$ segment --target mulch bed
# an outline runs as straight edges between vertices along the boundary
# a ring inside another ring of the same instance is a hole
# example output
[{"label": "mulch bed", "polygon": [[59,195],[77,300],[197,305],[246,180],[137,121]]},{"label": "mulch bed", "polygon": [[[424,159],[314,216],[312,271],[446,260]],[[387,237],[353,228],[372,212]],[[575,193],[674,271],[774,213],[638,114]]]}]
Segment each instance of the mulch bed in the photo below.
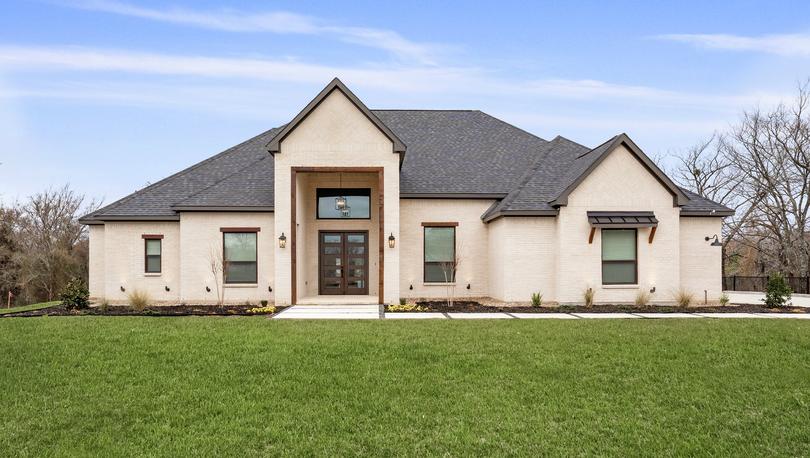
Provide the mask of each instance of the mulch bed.
[{"label": "mulch bed", "polygon": [[[80,316],[84,315],[97,316],[272,316],[268,314],[258,314],[248,313],[249,309],[261,307],[260,305],[229,305],[220,307],[209,305],[182,305],[150,306],[141,311],[136,310],[129,306],[110,306],[103,312],[99,306],[81,310],[68,310],[62,304],[42,309],[4,315],[3,317],[63,316]],[[274,315],[279,313],[286,308],[277,306]]]},{"label": "mulch bed", "polygon": [[416,304],[426,308],[428,312],[455,312],[480,313],[484,312],[525,313],[611,313],[619,312],[634,313],[673,313],[677,312],[688,313],[809,313],[809,309],[797,307],[786,307],[782,309],[771,309],[758,305],[700,306],[687,307],[650,305],[644,306],[637,306],[630,304],[598,304],[591,307],[564,305],[566,306],[544,306],[540,307],[520,306],[487,306],[475,301],[454,301],[452,307],[445,301],[421,301]]}]

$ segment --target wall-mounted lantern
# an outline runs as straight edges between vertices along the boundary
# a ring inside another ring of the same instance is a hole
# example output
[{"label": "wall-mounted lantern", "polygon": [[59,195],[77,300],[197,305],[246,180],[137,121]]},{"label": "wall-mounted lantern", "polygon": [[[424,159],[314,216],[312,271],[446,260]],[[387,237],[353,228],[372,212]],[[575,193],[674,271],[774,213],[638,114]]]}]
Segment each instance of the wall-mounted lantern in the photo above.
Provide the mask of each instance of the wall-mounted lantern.
[{"label": "wall-mounted lantern", "polygon": [[709,245],[712,246],[718,247],[722,246],[722,244],[719,240],[717,234],[716,234],[712,236],[707,236],[704,238],[706,242],[707,241],[711,240],[713,236],[714,241]]},{"label": "wall-mounted lantern", "polygon": [[394,248],[395,246],[395,238],[393,235],[393,233],[391,233],[388,238],[388,242],[389,248]]},{"label": "wall-mounted lantern", "polygon": [[126,290],[124,286],[120,286],[120,290],[121,292],[125,292]]},{"label": "wall-mounted lantern", "polygon": [[168,292],[170,292],[170,288],[167,284],[165,287],[165,291]]},{"label": "wall-mounted lantern", "polygon": [[279,248],[283,248],[282,249],[286,247],[286,241],[287,239],[284,233],[282,233],[278,240],[279,240]]},{"label": "wall-mounted lantern", "polygon": [[205,287],[206,292],[209,292],[210,294],[211,290],[209,286],[208,286]]}]

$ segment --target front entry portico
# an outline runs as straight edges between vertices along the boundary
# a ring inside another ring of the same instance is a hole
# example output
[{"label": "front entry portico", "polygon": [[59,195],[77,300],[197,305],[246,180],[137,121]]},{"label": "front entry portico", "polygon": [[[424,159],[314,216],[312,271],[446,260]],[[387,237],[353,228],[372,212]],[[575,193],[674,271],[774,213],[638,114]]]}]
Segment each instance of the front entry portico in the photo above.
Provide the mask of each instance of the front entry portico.
[{"label": "front entry portico", "polygon": [[[384,182],[383,169],[379,167],[292,167],[291,172],[291,220],[290,233],[292,304],[298,304],[301,297],[311,303],[315,299],[347,297],[366,298],[362,302],[384,303],[384,259],[386,243],[384,229]],[[363,195],[365,199],[362,206],[355,202],[351,213],[344,215],[334,213],[335,197],[343,196],[344,192]]]}]

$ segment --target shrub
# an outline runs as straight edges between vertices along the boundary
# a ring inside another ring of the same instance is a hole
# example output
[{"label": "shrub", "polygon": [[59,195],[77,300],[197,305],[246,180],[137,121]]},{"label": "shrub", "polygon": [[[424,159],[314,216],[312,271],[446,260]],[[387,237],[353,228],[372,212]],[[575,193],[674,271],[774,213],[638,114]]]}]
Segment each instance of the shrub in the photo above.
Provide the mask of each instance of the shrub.
[{"label": "shrub", "polygon": [[690,306],[694,300],[694,293],[688,291],[684,289],[679,289],[675,294],[675,300],[678,306],[686,308]]},{"label": "shrub", "polygon": [[540,307],[542,304],[542,294],[539,293],[541,292],[533,292],[531,296],[531,302],[533,307]]},{"label": "shrub", "polygon": [[60,299],[63,305],[68,309],[84,309],[89,307],[89,291],[82,281],[76,278],[72,278],[67,284],[60,295]]},{"label": "shrub", "polygon": [[595,295],[593,288],[588,287],[584,292],[584,305],[587,307],[592,307],[594,302],[594,293]]},{"label": "shrub", "polygon": [[651,298],[651,293],[646,290],[639,290],[635,297],[635,305],[640,307],[648,305]]},{"label": "shrub", "polygon": [[[271,314],[275,313],[275,309],[276,310],[274,305],[270,305],[270,306],[263,305],[262,307],[252,308],[247,311],[248,313],[253,314]],[[265,303],[268,301],[261,301]]]},{"label": "shrub", "polygon": [[775,273],[769,277],[766,288],[766,296],[764,300],[765,303],[768,308],[776,308],[783,307],[789,304],[792,295],[792,291],[781,273]]},{"label": "shrub", "polygon": [[138,289],[135,289],[127,295],[128,300],[132,308],[136,311],[142,311],[148,306],[151,301],[151,299],[147,293]]},{"label": "shrub", "polygon": [[108,311],[109,307],[109,303],[107,299],[102,299],[100,303],[99,304],[99,308],[102,313],[106,313]]},{"label": "shrub", "polygon": [[260,303],[263,308],[268,306],[268,300],[261,300]]},{"label": "shrub", "polygon": [[726,306],[729,304],[730,300],[729,296],[724,292],[720,295],[719,300],[719,302],[721,306]]},{"label": "shrub", "polygon": [[388,306],[388,312],[423,312],[428,310],[426,307],[415,304],[402,304],[398,305],[392,304]]},{"label": "shrub", "polygon": [[405,306],[407,302],[406,298],[400,298],[399,301],[399,305],[401,306]]}]

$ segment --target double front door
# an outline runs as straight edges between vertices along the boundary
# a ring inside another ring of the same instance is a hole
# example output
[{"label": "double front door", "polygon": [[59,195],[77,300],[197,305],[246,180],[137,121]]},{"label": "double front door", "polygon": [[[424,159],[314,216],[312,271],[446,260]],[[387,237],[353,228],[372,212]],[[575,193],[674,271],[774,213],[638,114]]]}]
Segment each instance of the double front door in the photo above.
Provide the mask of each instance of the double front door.
[{"label": "double front door", "polygon": [[319,231],[319,295],[368,295],[368,231]]}]

